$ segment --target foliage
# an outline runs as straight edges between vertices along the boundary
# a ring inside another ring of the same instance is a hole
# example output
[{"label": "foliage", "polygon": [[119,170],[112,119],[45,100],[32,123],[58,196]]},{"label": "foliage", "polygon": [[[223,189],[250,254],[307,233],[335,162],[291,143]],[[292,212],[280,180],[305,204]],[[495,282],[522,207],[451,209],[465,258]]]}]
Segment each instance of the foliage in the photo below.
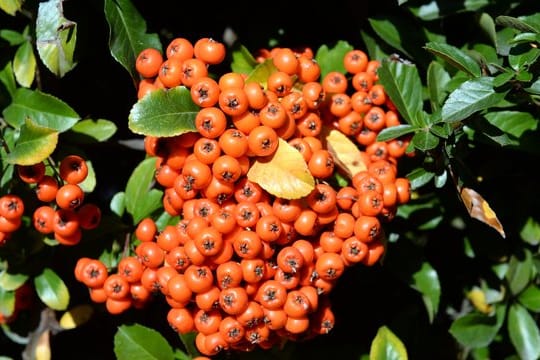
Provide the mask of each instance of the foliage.
[{"label": "foliage", "polygon": [[[323,74],[333,71],[345,72],[341,59],[348,50],[363,47],[372,59],[380,59],[379,79],[405,123],[379,132],[380,142],[411,135],[408,153],[415,153],[399,168],[410,181],[414,191],[410,202],[399,207],[395,220],[384,226],[388,242],[385,258],[374,268],[353,268],[341,280],[332,296],[337,318],[334,331],[319,338],[239,355],[245,359],[342,356],[348,358],[397,359],[439,357],[462,359],[513,358],[536,359],[540,358],[540,336],[538,316],[540,309],[539,215],[536,202],[539,192],[533,173],[538,160],[540,85],[540,13],[537,5],[521,1],[433,1],[428,3],[402,0],[382,7],[358,26],[362,44],[339,38],[319,45],[314,52]],[[16,181],[16,165],[31,165],[45,160],[51,172],[66,154],[76,152],[91,160],[91,174],[84,184],[89,197],[101,206],[103,213],[100,227],[87,232],[79,245],[65,248],[55,239],[32,232],[30,215],[0,250],[0,319],[12,319],[3,322],[0,346],[5,356],[16,358],[23,352],[31,359],[42,353],[81,355],[86,351],[99,357],[187,359],[198,355],[190,336],[179,337],[167,326],[162,302],[117,316],[107,314],[100,304],[91,304],[87,290],[74,280],[73,270],[79,257],[95,257],[114,270],[125,251],[138,222],[151,215],[162,229],[172,221],[160,202],[164,192],[154,183],[154,162],[144,156],[142,135],[172,136],[194,130],[195,107],[184,88],[155,92],[137,102],[133,85],[140,80],[135,70],[135,56],[146,47],[162,48],[167,39],[165,30],[158,35],[159,17],[149,24],[135,2],[104,0],[100,10],[110,37],[97,40],[108,45],[105,56],[120,65],[114,70],[128,75],[127,88],[113,91],[131,93],[126,103],[112,102],[122,111],[118,119],[108,120],[100,114],[101,101],[92,101],[90,115],[77,110],[89,95],[77,83],[69,94],[58,90],[83,63],[76,61],[77,50],[95,46],[80,36],[84,15],[66,9],[70,4],[57,0],[36,3],[0,0],[0,112],[0,195],[26,191],[29,209],[34,206],[27,186]],[[247,79],[263,82],[273,70],[268,62],[258,66],[247,47],[235,42],[227,48],[231,69],[249,74]],[[266,169],[254,167],[251,176],[287,198],[291,190],[273,181]],[[346,141],[330,138],[346,169],[358,164]],[[16,296],[31,283],[35,306],[18,310]],[[312,178],[299,178],[291,197],[312,187]],[[270,171],[291,175],[297,166],[283,167],[278,161]],[[99,65],[83,69],[100,78]],[[90,341],[97,331],[104,348]],[[256,38],[260,49],[271,39]]]}]

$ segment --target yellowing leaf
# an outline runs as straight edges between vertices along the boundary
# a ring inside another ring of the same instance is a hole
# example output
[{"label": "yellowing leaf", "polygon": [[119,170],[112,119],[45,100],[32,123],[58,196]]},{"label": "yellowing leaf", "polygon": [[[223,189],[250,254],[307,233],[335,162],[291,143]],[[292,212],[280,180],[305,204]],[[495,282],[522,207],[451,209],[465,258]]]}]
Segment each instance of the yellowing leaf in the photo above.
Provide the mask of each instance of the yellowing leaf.
[{"label": "yellowing leaf", "polygon": [[270,157],[257,159],[253,164],[247,174],[249,180],[255,182],[271,194],[278,197],[286,199],[295,199],[303,197],[307,195],[314,189],[315,183],[314,178],[310,172],[306,163],[299,151],[282,139],[279,139],[278,150]]},{"label": "yellowing leaf", "polygon": [[58,141],[58,131],[37,124],[32,120],[27,118],[24,125],[21,128],[21,134],[10,154],[7,157],[8,162],[21,165],[30,165],[35,164],[45,159],[54,152]]},{"label": "yellowing leaf", "polygon": [[486,294],[479,288],[476,287],[467,293],[467,297],[469,300],[477,310],[485,314],[491,314],[494,309],[493,306],[486,301]]},{"label": "yellowing leaf", "polygon": [[357,173],[367,169],[367,165],[363,160],[360,149],[344,134],[340,130],[332,129],[327,132],[325,139],[327,148],[333,156],[335,163],[341,171],[343,171],[350,179]]},{"label": "yellowing leaf", "polygon": [[91,317],[93,313],[93,309],[90,305],[86,304],[82,304],[74,307],[64,313],[61,318],[59,322],[60,326],[64,329],[68,330],[69,329],[73,329],[87,322]]},{"label": "yellowing leaf", "polygon": [[463,201],[471,217],[483,222],[490,226],[499,232],[504,239],[505,235],[504,230],[495,213],[484,198],[474,190],[469,188],[462,188],[460,194]]}]

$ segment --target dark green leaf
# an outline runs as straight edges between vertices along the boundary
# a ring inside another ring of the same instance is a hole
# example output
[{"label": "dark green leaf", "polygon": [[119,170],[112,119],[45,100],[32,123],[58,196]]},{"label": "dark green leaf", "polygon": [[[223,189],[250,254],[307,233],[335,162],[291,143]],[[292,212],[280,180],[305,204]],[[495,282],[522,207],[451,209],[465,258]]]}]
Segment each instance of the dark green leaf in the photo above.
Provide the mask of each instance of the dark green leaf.
[{"label": "dark green leaf", "polygon": [[200,108],[193,103],[189,89],[183,86],[179,86],[171,89],[159,89],[149,94],[135,104],[130,111],[128,125],[131,131],[137,134],[160,137],[169,137],[179,135],[186,132],[196,131],[195,122],[195,118]]},{"label": "dark green leaf", "polygon": [[353,49],[353,46],[346,42],[347,41],[339,40],[331,50],[325,45],[321,46],[318,50],[316,54],[315,58],[319,65],[321,69],[321,79],[330,72],[335,71],[343,73],[347,72],[346,71],[343,62],[344,55],[349,51]]},{"label": "dark green leaf", "polygon": [[366,46],[366,50],[369,58],[371,59],[375,59],[380,60],[389,56],[389,54],[385,53],[381,48],[378,42],[366,32],[365,31],[361,31],[361,35],[364,43]]},{"label": "dark green leaf", "polygon": [[393,139],[401,136],[407,134],[411,133],[417,130],[417,128],[411,125],[407,124],[400,125],[385,128],[378,133],[377,137],[377,141],[385,141]]},{"label": "dark green leaf", "polygon": [[508,61],[511,67],[516,71],[521,72],[529,68],[528,67],[536,62],[540,56],[540,49],[535,48],[531,48],[526,44],[518,46],[527,49],[523,52],[519,51],[513,52],[517,47],[513,48],[510,53],[508,57]]},{"label": "dark green leaf", "polygon": [[499,74],[494,78],[493,82],[493,86],[496,88],[502,86],[507,83],[514,78],[515,74],[513,71],[504,71]]},{"label": "dark green leaf", "polygon": [[242,45],[239,45],[232,49],[232,55],[231,70],[237,73],[248,74],[259,64],[247,48]]},{"label": "dark green leaf", "polygon": [[529,310],[540,314],[540,288],[534,284],[530,284],[518,297],[518,301],[525,307]]},{"label": "dark green leaf", "polygon": [[118,360],[174,360],[173,350],[167,341],[160,333],[153,329],[137,324],[132,325],[121,325],[118,329],[114,337],[114,352]]},{"label": "dark green leaf", "polygon": [[428,262],[423,262],[420,270],[419,270],[413,274],[411,286],[422,294],[424,303],[430,322],[432,322],[438,311],[439,302],[441,293],[441,288],[437,272]]},{"label": "dark green leaf", "polygon": [[63,77],[68,72],[72,70],[76,64],[73,59],[77,36],[77,24],[65,18],[63,12],[62,0],[50,0],[39,4],[38,15],[36,23],[36,46],[39,54],[42,61],[52,73],[59,77]]},{"label": "dark green leaf", "polygon": [[104,6],[105,16],[110,28],[109,46],[111,53],[115,60],[121,64],[131,75],[133,79],[138,80],[139,76],[135,68],[135,64],[136,58],[141,51],[146,48],[154,48],[162,51],[162,46],[158,34],[148,34],[145,20],[134,6],[130,0],[105,0]]},{"label": "dark green leaf", "polygon": [[15,146],[5,159],[12,164],[25,165],[32,165],[40,162],[44,160],[52,154],[56,148],[58,141],[58,132],[50,128],[39,126],[29,119],[27,119],[24,125],[20,129],[20,136]]},{"label": "dark green leaf", "polygon": [[408,123],[417,126],[422,125],[418,118],[423,106],[422,93],[420,90],[422,86],[421,80],[416,66],[386,59],[382,61],[381,66],[378,71],[379,81],[384,87],[387,93],[399,112]]},{"label": "dark green leaf", "polygon": [[422,151],[425,151],[433,149],[439,145],[439,138],[430,132],[428,131],[417,131],[413,137],[411,142],[413,143],[414,147]]},{"label": "dark green leaf", "polygon": [[473,58],[463,51],[454,46],[444,43],[440,43],[430,42],[425,45],[425,49],[434,54],[440,57],[455,67],[459,70],[463,71],[475,77],[479,77],[481,74],[481,70],[479,65]]},{"label": "dark green leaf", "polygon": [[398,28],[392,21],[393,20],[385,18],[383,19],[377,19],[371,18],[368,19],[371,26],[378,36],[382,39],[392,47],[398,50],[409,57],[411,56],[405,49],[402,45],[403,43],[402,37],[403,35]]},{"label": "dark green leaf", "polygon": [[193,331],[186,334],[182,334],[181,333],[180,338],[188,354],[192,356],[193,357],[199,356],[200,354],[195,344],[196,333],[197,332]]},{"label": "dark green leaf", "polygon": [[417,189],[428,183],[435,175],[433,172],[430,172],[423,168],[417,168],[412,171],[406,175],[410,182],[411,189]]},{"label": "dark green leaf", "polygon": [[442,65],[438,62],[432,61],[429,66],[427,72],[427,88],[429,92],[429,98],[431,106],[432,111],[434,112],[440,109],[447,94],[446,90],[448,82],[450,81],[450,75],[446,71]]},{"label": "dark green leaf", "polygon": [[76,133],[93,139],[99,142],[102,142],[107,140],[115,134],[117,130],[117,127],[115,123],[109,120],[103,119],[99,119],[95,120],[91,119],[86,119],[80,121],[73,126],[70,130]]},{"label": "dark green leaf", "polygon": [[80,118],[78,114],[69,106],[61,100],[51,95],[35,90],[35,91],[24,88],[18,88],[12,102],[3,112],[6,121],[15,128],[19,128],[24,124],[26,119],[29,118],[38,126],[49,128],[58,132],[63,132],[71,128]]},{"label": "dark green leaf", "polygon": [[381,326],[378,330],[376,335],[371,345],[369,358],[372,360],[407,360],[408,356],[406,348],[399,338],[386,326]]},{"label": "dark green leaf", "polygon": [[492,43],[495,47],[497,38],[496,31],[495,22],[493,18],[487,13],[483,12],[480,16],[479,22],[480,26],[484,32],[489,38]]},{"label": "dark green leaf", "polygon": [[436,124],[432,126],[431,125],[430,131],[437,136],[443,138],[447,138],[452,134],[453,130],[452,126],[448,123],[439,123],[441,124]]},{"label": "dark green leaf", "polygon": [[492,111],[485,114],[485,117],[489,123],[502,131],[511,135],[517,138],[521,137],[526,131],[533,131],[537,129],[538,121],[530,112],[508,111]]},{"label": "dark green leaf", "polygon": [[536,321],[527,310],[526,308],[514,302],[510,307],[508,315],[508,331],[510,339],[521,359],[538,359],[540,356],[540,332]]},{"label": "dark green leaf", "polygon": [[522,32],[533,32],[538,33],[540,30],[530,25],[524,21],[514,17],[503,15],[501,15],[496,17],[495,21],[497,25],[508,27],[515,29]]},{"label": "dark green leaf", "polygon": [[520,232],[520,237],[526,242],[531,245],[535,246],[540,244],[540,225],[533,217],[528,217],[526,223],[522,228]]},{"label": "dark green leaf", "polygon": [[36,69],[36,59],[33,52],[32,44],[28,41],[21,44],[18,48],[15,55],[13,62],[13,66],[15,77],[18,83],[22,86],[26,87],[30,87],[34,81]]},{"label": "dark green leaf", "polygon": [[506,92],[496,92],[493,88],[493,77],[480,77],[465,82],[457,89],[451,93],[442,108],[442,120],[448,122],[453,122],[462,121],[474,113],[496,105],[505,97]]},{"label": "dark green leaf", "polygon": [[449,331],[459,343],[466,347],[477,348],[488,346],[493,340],[498,333],[505,317],[506,305],[497,305],[495,311],[495,315],[487,315],[479,313],[470,313],[456,319],[451,325]]},{"label": "dark green leaf", "polygon": [[524,289],[528,286],[532,279],[534,268],[531,252],[525,249],[523,258],[519,258],[513,255],[508,262],[509,266],[508,270],[506,274],[506,279],[509,285],[510,291],[513,295],[517,295]]},{"label": "dark green leaf", "polygon": [[443,18],[450,15],[455,15],[458,13],[466,11],[476,11],[489,4],[488,0],[470,0],[465,2],[455,1],[435,1],[427,2],[421,6],[409,8],[413,14],[423,20],[428,21]]},{"label": "dark green leaf", "polygon": [[37,293],[41,301],[54,310],[66,310],[69,304],[70,296],[68,289],[62,279],[51,269],[45,268],[42,273],[34,278],[34,285]]},{"label": "dark green leaf", "polygon": [[8,42],[10,46],[16,46],[22,44],[22,43],[27,41],[27,39],[24,35],[19,32],[9,29],[1,29],[0,32],[0,38]]},{"label": "dark green leaf", "polygon": [[126,210],[132,215],[135,224],[137,223],[143,218],[147,216],[157,209],[162,205],[161,196],[162,198],[162,191],[153,188],[155,176],[155,158],[147,158],[137,165],[130,177],[126,186],[125,199]]}]

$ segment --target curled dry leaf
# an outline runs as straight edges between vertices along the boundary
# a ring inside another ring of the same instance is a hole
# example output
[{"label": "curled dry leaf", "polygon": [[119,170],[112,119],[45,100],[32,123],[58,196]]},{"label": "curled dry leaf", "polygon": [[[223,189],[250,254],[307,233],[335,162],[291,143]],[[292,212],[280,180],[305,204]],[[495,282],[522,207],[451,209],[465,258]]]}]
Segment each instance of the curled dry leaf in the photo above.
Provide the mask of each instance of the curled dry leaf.
[{"label": "curled dry leaf", "polygon": [[337,129],[326,130],[325,140],[327,149],[330,151],[338,168],[347,176],[351,178],[357,173],[367,169],[367,165],[364,161],[361,151],[347,136]]},{"label": "curled dry leaf", "polygon": [[278,148],[272,156],[257,159],[252,165],[247,174],[249,180],[255,182],[272,195],[286,199],[294,199],[301,198],[307,195],[314,189],[315,181],[304,159],[298,150],[289,144],[284,139],[279,139],[279,143]]},{"label": "curled dry leaf", "polygon": [[498,231],[503,238],[505,237],[505,233],[503,228],[495,213],[491,208],[487,201],[478,193],[474,190],[469,188],[463,187],[460,192],[460,195],[471,217],[476,219],[485,223],[493,228]]}]

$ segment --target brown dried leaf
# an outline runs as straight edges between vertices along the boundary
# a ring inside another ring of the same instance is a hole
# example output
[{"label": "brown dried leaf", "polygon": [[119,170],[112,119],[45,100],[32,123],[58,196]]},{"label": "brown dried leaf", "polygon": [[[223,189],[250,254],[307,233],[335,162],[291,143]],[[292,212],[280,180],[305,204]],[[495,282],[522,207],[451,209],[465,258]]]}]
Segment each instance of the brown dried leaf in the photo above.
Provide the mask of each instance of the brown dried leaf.
[{"label": "brown dried leaf", "polygon": [[479,194],[475,190],[465,187],[461,189],[460,195],[471,217],[483,222],[490,226],[499,232],[504,239],[505,235],[504,230],[495,213],[491,208],[487,201]]},{"label": "brown dried leaf", "polygon": [[327,131],[325,138],[327,150],[331,153],[338,168],[350,178],[352,178],[357,173],[367,169],[367,165],[364,161],[360,150],[353,141],[339,130],[333,129]]}]

